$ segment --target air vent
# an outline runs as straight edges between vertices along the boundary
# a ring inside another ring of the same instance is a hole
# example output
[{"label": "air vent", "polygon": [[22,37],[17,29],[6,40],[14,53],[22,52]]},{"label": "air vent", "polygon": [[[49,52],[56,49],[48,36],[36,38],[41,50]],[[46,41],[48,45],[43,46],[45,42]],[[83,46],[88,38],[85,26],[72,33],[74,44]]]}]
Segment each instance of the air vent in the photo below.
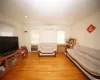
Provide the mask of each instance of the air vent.
[{"label": "air vent", "polygon": [[31,51],[38,51],[38,45],[31,45]]}]

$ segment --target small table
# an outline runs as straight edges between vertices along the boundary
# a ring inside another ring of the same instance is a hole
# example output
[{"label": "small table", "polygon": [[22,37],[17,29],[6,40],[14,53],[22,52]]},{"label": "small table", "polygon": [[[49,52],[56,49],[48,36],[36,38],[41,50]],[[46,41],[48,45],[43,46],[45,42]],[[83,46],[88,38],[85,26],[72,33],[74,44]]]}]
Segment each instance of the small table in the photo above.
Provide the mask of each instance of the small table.
[{"label": "small table", "polygon": [[57,47],[57,52],[60,53],[64,53],[66,50],[66,45],[64,44],[58,44]]}]

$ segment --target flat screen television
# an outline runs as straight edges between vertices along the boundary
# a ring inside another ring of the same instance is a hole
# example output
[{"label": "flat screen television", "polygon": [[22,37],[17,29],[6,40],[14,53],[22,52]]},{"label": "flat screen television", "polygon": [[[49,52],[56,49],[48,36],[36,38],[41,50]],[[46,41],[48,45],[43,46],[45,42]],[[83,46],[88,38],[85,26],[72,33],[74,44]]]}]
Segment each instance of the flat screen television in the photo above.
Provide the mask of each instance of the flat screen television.
[{"label": "flat screen television", "polygon": [[0,56],[5,56],[10,54],[14,52],[19,48],[18,43],[18,37],[10,37],[0,36]]}]

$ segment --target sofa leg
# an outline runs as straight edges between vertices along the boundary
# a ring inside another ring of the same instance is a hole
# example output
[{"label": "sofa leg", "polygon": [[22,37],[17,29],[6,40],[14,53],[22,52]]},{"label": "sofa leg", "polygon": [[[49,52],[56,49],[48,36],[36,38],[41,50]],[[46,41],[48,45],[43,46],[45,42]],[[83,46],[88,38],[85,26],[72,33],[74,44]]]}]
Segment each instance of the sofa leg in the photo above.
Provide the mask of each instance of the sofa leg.
[{"label": "sofa leg", "polygon": [[55,50],[55,56],[56,58],[56,53],[57,53]]},{"label": "sofa leg", "polygon": [[40,57],[40,51],[38,51],[38,57]]}]

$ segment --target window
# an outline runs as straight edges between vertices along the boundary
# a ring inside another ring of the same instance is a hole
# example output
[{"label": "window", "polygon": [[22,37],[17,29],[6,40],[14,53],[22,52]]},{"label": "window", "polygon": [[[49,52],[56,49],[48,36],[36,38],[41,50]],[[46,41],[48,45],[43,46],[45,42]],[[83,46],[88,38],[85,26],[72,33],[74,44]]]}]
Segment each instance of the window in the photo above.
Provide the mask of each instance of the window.
[{"label": "window", "polygon": [[65,31],[61,30],[57,31],[57,43],[60,44],[64,44],[65,42]]},{"label": "window", "polygon": [[1,32],[0,35],[3,36],[14,36],[13,33],[14,32]]},{"label": "window", "polygon": [[39,44],[39,31],[37,30],[33,30],[30,32],[30,36],[31,44]]},{"label": "window", "polygon": [[56,35],[57,37],[56,32],[56,30],[44,30],[46,29],[40,31],[40,43],[56,43],[57,39]]}]

